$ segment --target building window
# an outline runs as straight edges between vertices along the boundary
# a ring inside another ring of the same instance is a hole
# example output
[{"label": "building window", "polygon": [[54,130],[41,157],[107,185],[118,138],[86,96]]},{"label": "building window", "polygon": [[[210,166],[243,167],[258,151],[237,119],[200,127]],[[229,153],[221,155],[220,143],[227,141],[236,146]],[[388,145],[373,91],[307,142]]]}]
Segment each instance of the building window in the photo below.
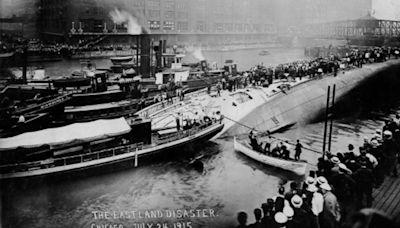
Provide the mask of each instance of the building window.
[{"label": "building window", "polygon": [[149,18],[154,19],[159,19],[160,17],[160,11],[158,10],[148,10],[148,14]]},{"label": "building window", "polygon": [[222,23],[215,23],[214,26],[216,32],[223,32],[224,31],[224,27]]},{"label": "building window", "polygon": [[189,26],[188,22],[178,22],[177,25],[177,29],[180,31],[188,31],[189,27]]},{"label": "building window", "polygon": [[176,9],[182,11],[186,11],[187,9],[187,5],[186,7],[187,3],[186,4],[185,0],[181,1],[180,1],[176,3]]},{"label": "building window", "polygon": [[175,10],[175,4],[174,0],[162,0],[166,2],[165,3],[164,8],[167,10]]},{"label": "building window", "polygon": [[245,24],[244,27],[244,31],[247,32],[251,32],[251,28],[250,24]]},{"label": "building window", "polygon": [[225,31],[230,32],[234,31],[233,30],[233,24],[228,23],[226,24],[225,25]]},{"label": "building window", "polygon": [[198,21],[196,25],[196,30],[202,32],[206,32],[207,30],[207,26],[205,22],[203,21]]},{"label": "building window", "polygon": [[151,30],[159,30],[160,28],[160,21],[148,21],[149,27]]},{"label": "building window", "polygon": [[178,19],[188,19],[188,13],[187,12],[179,11],[177,14]]},{"label": "building window", "polygon": [[155,0],[152,0],[147,2],[146,0],[147,4],[147,7],[151,9],[159,9],[160,7],[160,2]]},{"label": "building window", "polygon": [[174,30],[175,28],[175,23],[172,21],[164,21],[163,26],[163,30]]},{"label": "building window", "polygon": [[243,25],[241,24],[235,24],[235,31],[238,32],[242,32],[243,30]]},{"label": "building window", "polygon": [[174,20],[175,18],[175,12],[173,11],[166,11],[164,14],[164,19],[169,20]]}]

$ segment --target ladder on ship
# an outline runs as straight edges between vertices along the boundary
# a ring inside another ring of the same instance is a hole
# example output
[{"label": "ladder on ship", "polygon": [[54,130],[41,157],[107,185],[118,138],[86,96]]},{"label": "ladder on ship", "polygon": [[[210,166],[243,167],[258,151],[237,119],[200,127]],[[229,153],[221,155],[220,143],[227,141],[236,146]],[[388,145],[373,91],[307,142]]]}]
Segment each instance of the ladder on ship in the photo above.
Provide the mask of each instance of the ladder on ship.
[{"label": "ladder on ship", "polygon": [[[323,143],[322,147],[323,159],[325,159],[325,156],[327,151],[331,151],[332,136],[333,124],[334,111],[335,101],[335,94],[336,86],[334,83],[331,94],[331,86],[328,86],[327,93],[327,99],[325,113],[324,133],[323,138]],[[329,133],[328,130],[328,126],[329,128]],[[329,127],[328,125],[329,122]]]}]

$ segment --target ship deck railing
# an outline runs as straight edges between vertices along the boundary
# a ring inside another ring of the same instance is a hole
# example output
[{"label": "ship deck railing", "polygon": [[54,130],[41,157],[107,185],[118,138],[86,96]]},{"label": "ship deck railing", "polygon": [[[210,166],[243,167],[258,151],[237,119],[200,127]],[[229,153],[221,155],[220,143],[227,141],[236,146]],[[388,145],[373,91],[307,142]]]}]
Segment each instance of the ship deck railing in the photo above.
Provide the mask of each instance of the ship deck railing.
[{"label": "ship deck railing", "polygon": [[[168,143],[181,139],[192,136],[201,131],[203,131],[216,125],[221,123],[221,120],[213,120],[208,122],[204,123],[199,126],[195,126],[190,129],[178,131],[174,133],[165,135],[160,135],[157,133],[152,133],[152,144],[148,144],[138,143],[123,145],[117,147],[105,149],[98,151],[90,151],[86,153],[82,154],[74,155],[58,158],[50,158],[44,160],[20,163],[0,165],[0,174],[23,172],[56,167],[60,167],[70,165],[82,163],[86,162],[115,156],[127,153],[138,153],[138,151],[149,148]],[[137,154],[132,154],[133,157],[137,156]]]},{"label": "ship deck railing", "polygon": [[[158,102],[141,110],[136,113],[137,114],[142,117],[146,117],[146,118],[156,115],[154,114],[158,114],[163,110],[171,107],[167,102],[165,99],[164,101]],[[178,105],[182,102],[189,103],[193,96],[194,97],[199,96],[207,93],[207,89],[201,89],[184,95],[184,101],[179,101],[180,98],[176,96],[172,98],[173,104],[177,104]]]}]

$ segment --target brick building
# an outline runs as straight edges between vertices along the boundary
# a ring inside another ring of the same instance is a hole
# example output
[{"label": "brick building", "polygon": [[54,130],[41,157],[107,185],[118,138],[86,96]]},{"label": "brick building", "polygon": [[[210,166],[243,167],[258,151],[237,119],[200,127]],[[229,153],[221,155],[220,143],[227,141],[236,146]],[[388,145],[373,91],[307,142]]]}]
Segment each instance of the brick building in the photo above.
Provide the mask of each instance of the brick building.
[{"label": "brick building", "polygon": [[190,0],[116,0],[112,1],[100,0],[40,0],[40,9],[39,14],[40,28],[43,35],[49,37],[61,37],[68,38],[73,27],[76,34],[80,32],[84,34],[95,33],[117,33],[126,33],[126,28],[122,25],[115,25],[110,16],[110,12],[116,9],[126,11],[136,18],[141,25],[156,39],[165,39],[174,44],[193,43],[199,42],[224,44],[260,42],[266,40],[271,42],[276,31],[274,24],[274,11],[271,2],[276,0]]}]

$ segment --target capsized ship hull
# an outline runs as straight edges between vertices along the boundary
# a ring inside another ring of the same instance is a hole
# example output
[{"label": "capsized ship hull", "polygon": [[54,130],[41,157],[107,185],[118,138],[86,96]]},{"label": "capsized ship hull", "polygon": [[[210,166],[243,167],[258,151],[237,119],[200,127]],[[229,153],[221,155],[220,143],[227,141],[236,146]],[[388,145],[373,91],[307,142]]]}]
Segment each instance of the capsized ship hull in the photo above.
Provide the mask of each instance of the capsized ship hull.
[{"label": "capsized ship hull", "polygon": [[338,76],[326,76],[321,79],[311,80],[297,83],[290,88],[286,93],[278,92],[271,94],[271,88],[246,89],[241,91],[248,94],[252,97],[251,101],[241,103],[237,102],[233,106],[229,100],[233,94],[225,94],[223,99],[219,102],[215,100],[210,102],[210,105],[220,106],[222,114],[225,116],[225,126],[222,132],[215,137],[225,137],[246,134],[250,131],[249,127],[253,127],[257,130],[262,131],[278,129],[292,124],[296,124],[306,123],[312,120],[318,115],[325,110],[327,91],[328,86],[332,86],[336,83],[336,101],[341,99],[352,90],[358,86],[367,79],[375,75],[376,72],[381,71],[400,64],[399,60],[392,60],[387,62],[368,65],[364,65],[363,68],[354,69],[343,73],[339,71]]}]

